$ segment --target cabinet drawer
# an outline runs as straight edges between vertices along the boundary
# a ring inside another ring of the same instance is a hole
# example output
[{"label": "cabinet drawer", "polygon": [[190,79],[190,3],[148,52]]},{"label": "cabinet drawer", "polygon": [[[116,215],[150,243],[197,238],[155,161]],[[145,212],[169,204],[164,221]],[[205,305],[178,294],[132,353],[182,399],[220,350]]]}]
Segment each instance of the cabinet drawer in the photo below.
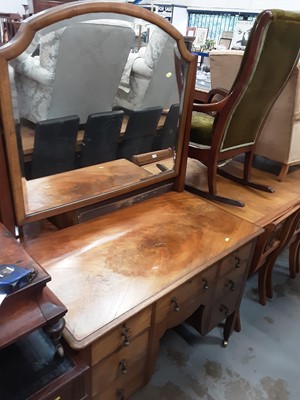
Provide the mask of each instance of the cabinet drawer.
[{"label": "cabinet drawer", "polygon": [[220,298],[229,293],[232,293],[232,295],[236,294],[236,296],[239,296],[239,293],[240,287],[243,282],[244,274],[244,270],[241,269],[243,268],[238,268],[240,269],[230,271],[225,275],[220,278],[217,283],[216,288],[215,296],[214,296],[216,300]]},{"label": "cabinet drawer", "polygon": [[109,388],[117,380],[121,385],[137,373],[144,371],[146,359],[148,343],[148,331],[147,331],[133,341],[131,346],[122,348],[117,352],[114,353],[103,361],[92,367],[92,392],[93,394],[105,392],[105,390]]},{"label": "cabinet drawer", "polygon": [[229,293],[223,297],[216,301],[211,311],[207,332],[206,333],[215,327],[221,322],[225,319],[236,310],[240,296],[240,292],[242,288],[242,285],[240,285],[236,288],[236,292]]},{"label": "cabinet drawer", "polygon": [[245,273],[246,268],[248,260],[249,259],[252,246],[252,242],[251,242],[236,250],[230,254],[221,261],[220,267],[219,278],[220,278],[230,272],[232,275],[232,277],[238,276]]},{"label": "cabinet drawer", "polygon": [[116,382],[111,386],[104,392],[96,394],[92,396],[92,400],[126,400],[139,389],[145,384],[145,376],[144,372],[141,372],[121,383],[120,382]]},{"label": "cabinet drawer", "polygon": [[148,307],[116,328],[111,331],[99,340],[92,344],[91,353],[91,362],[93,366],[120,347],[129,348],[131,347],[131,343],[134,337],[144,330],[150,327],[151,314],[152,308]]},{"label": "cabinet drawer", "polygon": [[205,294],[213,289],[213,283],[215,279],[217,270],[217,265],[214,265],[205,271],[184,283],[180,286],[169,293],[157,302],[156,310],[155,323],[157,324],[161,321],[178,317],[182,319],[185,313],[195,306],[195,308],[199,307],[202,299]]},{"label": "cabinet drawer", "polygon": [[35,396],[28,398],[31,399],[56,400],[82,400],[87,398],[86,389],[85,377],[81,376],[76,379],[71,383],[69,382],[65,385],[56,389],[48,389],[48,394],[42,395],[44,394],[40,393]]}]

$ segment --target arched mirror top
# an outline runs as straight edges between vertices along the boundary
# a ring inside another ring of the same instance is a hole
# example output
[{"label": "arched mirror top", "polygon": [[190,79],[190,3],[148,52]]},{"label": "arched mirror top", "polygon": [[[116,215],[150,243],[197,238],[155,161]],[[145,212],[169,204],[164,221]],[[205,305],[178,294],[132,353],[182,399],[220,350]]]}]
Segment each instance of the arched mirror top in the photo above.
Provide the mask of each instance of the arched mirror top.
[{"label": "arched mirror top", "polygon": [[190,119],[191,105],[190,96],[194,87],[195,59],[186,49],[183,36],[168,22],[155,14],[139,7],[127,4],[84,1],[71,3],[39,13],[25,20],[13,40],[0,48],[0,89],[1,123],[3,131],[16,221],[18,225],[59,214],[137,191],[141,191],[171,182],[178,191],[183,189],[184,160],[182,156]]}]

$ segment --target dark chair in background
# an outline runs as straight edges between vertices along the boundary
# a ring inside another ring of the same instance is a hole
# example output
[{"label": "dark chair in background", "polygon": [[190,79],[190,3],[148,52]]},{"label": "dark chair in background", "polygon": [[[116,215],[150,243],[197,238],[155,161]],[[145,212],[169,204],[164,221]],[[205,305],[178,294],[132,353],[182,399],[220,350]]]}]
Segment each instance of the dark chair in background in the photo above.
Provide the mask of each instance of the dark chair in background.
[{"label": "dark chair in background", "polygon": [[120,133],[124,115],[124,111],[120,110],[98,113],[89,116],[86,124],[84,136],[79,157],[79,167],[81,167],[103,163],[117,159],[117,153],[120,140]]},{"label": "dark chair in background", "polygon": [[0,13],[0,45],[4,44],[10,40],[14,37],[18,29],[21,22],[21,18],[19,14],[13,13]]},{"label": "dark chair in background", "polygon": [[118,158],[124,158],[131,161],[134,154],[135,155],[150,152],[152,151],[155,136],[158,124],[162,111],[162,107],[152,107],[147,109],[131,111],[125,133],[119,147]]},{"label": "dark chair in background", "polygon": [[153,147],[153,151],[170,148],[173,149],[176,147],[177,142],[178,126],[180,106],[179,104],[172,104],[167,114],[163,127],[157,131],[157,134],[155,138]]},{"label": "dark chair in background", "polygon": [[[300,22],[299,13],[287,12],[279,10],[265,10],[257,18],[247,44],[241,66],[234,83],[228,94],[220,93],[225,96],[222,100],[208,104],[195,104],[192,119],[189,150],[189,157],[197,159],[207,167],[208,192],[187,186],[187,189],[206,198],[238,206],[244,206],[242,202],[217,195],[216,181],[217,173],[236,182],[258,189],[271,192],[271,188],[253,183],[251,179],[251,172],[257,138],[272,107],[285,85],[297,62],[299,55]],[[243,177],[234,176],[220,166],[240,154],[245,154]],[[274,60],[280,53],[280,68],[274,68]],[[214,89],[209,98],[219,91]]]},{"label": "dark chair in background", "polygon": [[76,114],[72,116],[64,117],[38,122],[35,127],[35,139],[32,157],[31,174],[30,178],[33,179],[72,170],[75,168],[75,164],[76,144],[79,127],[79,118]]}]

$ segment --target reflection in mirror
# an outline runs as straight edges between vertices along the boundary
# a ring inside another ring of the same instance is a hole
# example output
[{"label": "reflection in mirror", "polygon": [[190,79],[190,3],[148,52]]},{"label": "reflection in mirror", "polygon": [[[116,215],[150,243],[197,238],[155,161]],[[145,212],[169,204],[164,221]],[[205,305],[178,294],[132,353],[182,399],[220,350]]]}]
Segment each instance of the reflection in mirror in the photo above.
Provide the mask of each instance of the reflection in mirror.
[{"label": "reflection in mirror", "polygon": [[25,215],[37,213],[77,202],[84,199],[91,200],[97,196],[116,192],[158,178],[175,176],[175,164],[178,152],[178,144],[188,63],[179,52],[177,41],[159,27],[147,21],[121,14],[93,13],[81,15],[61,21],[37,31],[27,49],[9,62],[9,71],[16,136],[22,181]]}]

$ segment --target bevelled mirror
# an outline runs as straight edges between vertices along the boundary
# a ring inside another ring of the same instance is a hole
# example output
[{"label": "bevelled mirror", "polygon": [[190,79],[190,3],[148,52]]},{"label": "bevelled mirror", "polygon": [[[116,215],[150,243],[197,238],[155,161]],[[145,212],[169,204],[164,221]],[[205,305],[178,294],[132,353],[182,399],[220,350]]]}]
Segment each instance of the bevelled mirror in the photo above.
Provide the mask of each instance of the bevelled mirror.
[{"label": "bevelled mirror", "polygon": [[171,24],[151,12],[136,6],[126,4],[95,2],[74,2],[42,12],[24,21],[14,39],[0,49],[0,79],[1,115],[16,221],[18,225],[59,214],[127,194],[137,190],[145,190],[165,182],[172,182],[178,190],[183,190],[183,181],[179,176],[184,164],[182,155],[189,123],[191,104],[190,98],[194,87],[195,59],[186,49],[183,37]]}]

